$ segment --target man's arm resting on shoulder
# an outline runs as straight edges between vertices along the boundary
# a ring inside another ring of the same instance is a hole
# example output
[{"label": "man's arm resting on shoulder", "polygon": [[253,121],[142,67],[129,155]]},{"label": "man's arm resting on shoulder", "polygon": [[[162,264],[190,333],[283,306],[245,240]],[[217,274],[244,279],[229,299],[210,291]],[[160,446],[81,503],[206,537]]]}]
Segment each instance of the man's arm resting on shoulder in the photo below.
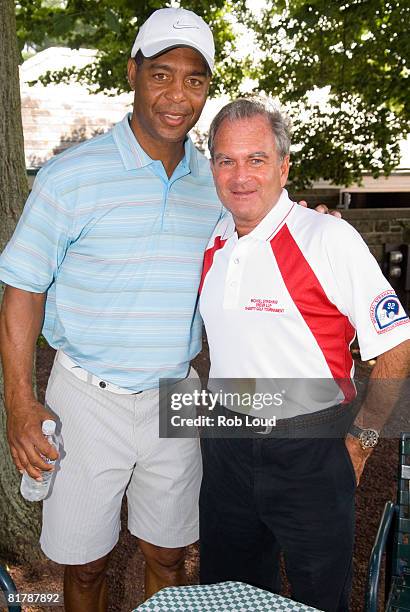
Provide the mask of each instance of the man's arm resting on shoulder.
[{"label": "man's arm resting on shoulder", "polygon": [[41,454],[55,460],[58,454],[54,447],[50,445],[42,434],[41,425],[44,420],[52,417],[35,398],[32,383],[32,374],[36,342],[41,330],[43,320],[46,294],[38,294],[8,286],[5,289],[0,316],[0,346],[4,377],[4,393],[7,418],[7,432],[11,453],[15,464],[19,471],[26,471],[34,478],[39,478],[41,470],[51,469],[49,465],[41,458]]},{"label": "man's arm resting on shoulder", "polygon": [[[378,356],[377,361],[370,377],[366,398],[355,420],[355,424],[362,429],[371,428],[380,431],[394,406],[401,384],[410,374],[410,340],[406,340],[392,349]],[[359,439],[347,433],[345,442],[353,464],[358,485],[366,462],[373,449],[362,449]]]}]

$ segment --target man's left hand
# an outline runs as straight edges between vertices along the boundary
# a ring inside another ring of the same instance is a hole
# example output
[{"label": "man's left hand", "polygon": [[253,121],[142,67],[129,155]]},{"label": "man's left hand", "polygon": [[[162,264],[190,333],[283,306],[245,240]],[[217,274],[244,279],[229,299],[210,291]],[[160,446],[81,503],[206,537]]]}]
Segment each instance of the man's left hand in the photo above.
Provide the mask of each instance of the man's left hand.
[{"label": "man's left hand", "polygon": [[366,462],[372,451],[372,449],[368,449],[364,450],[361,446],[359,439],[349,434],[348,433],[345,439],[345,443],[351,459],[353,466],[356,478],[356,484],[358,487],[360,480]]},{"label": "man's left hand", "polygon": [[[342,213],[338,210],[333,209],[329,209],[325,204],[320,204],[316,206],[314,210],[322,214],[329,214],[333,216],[338,218],[342,218]],[[306,201],[302,200],[298,202],[298,204],[304,207],[308,207],[308,205]]]}]

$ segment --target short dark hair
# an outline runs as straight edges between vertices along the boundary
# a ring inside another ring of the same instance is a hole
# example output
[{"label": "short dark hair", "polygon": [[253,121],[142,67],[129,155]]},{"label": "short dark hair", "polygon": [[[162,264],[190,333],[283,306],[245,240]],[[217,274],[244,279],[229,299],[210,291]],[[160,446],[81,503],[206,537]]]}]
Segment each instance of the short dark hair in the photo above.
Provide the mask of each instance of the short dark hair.
[{"label": "short dark hair", "polygon": [[289,154],[290,144],[290,123],[288,118],[276,109],[271,109],[267,103],[259,99],[245,98],[239,98],[229,103],[222,108],[214,118],[209,129],[208,146],[212,160],[214,157],[214,142],[216,134],[222,123],[226,120],[232,122],[240,120],[252,118],[256,116],[261,116],[266,118],[273,133],[279,158],[283,160],[285,156]]},{"label": "short dark hair", "polygon": [[137,66],[141,66],[145,58],[145,57],[140,49],[139,48],[135,56],[134,57],[135,63],[136,61]]}]

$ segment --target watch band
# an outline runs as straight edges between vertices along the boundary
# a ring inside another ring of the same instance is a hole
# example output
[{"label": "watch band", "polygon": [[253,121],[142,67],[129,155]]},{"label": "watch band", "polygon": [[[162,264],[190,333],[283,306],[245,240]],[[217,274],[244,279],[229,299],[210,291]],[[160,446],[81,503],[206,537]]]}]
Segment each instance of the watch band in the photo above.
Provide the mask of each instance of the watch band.
[{"label": "watch band", "polygon": [[380,435],[378,431],[374,429],[363,429],[359,427],[354,424],[353,423],[349,430],[349,433],[360,441],[361,446],[363,450],[374,448],[378,444]]}]

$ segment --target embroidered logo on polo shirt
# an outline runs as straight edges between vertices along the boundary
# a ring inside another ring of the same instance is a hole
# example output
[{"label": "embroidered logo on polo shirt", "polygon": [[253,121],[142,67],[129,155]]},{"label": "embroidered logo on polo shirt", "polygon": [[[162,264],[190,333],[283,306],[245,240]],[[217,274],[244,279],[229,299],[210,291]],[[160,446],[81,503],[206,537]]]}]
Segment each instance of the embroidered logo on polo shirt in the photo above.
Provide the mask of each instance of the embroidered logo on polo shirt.
[{"label": "embroidered logo on polo shirt", "polygon": [[283,313],[284,309],[278,307],[278,300],[270,299],[251,298],[249,305],[245,306],[245,310],[250,311],[261,311],[277,313]]},{"label": "embroidered logo on polo shirt", "polygon": [[374,326],[378,334],[384,333],[395,327],[409,322],[409,318],[400,303],[395,293],[390,290],[387,290],[376,297],[373,301],[370,308],[370,316]]}]

